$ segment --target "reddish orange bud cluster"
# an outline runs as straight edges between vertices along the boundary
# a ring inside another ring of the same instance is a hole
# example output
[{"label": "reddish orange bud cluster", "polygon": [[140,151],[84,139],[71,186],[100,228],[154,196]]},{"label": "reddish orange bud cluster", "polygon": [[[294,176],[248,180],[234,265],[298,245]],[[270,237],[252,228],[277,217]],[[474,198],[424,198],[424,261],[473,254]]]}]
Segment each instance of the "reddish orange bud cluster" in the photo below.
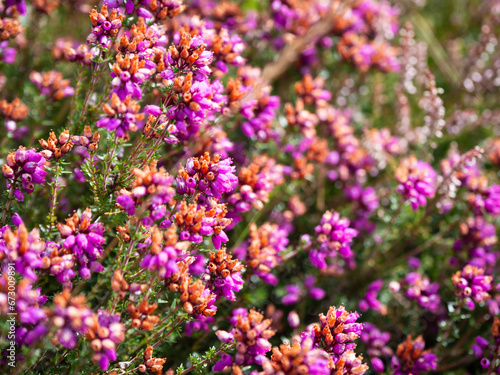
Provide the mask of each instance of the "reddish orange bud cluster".
[{"label": "reddish orange bud cluster", "polygon": [[122,226],[118,225],[116,228],[117,232],[121,239],[125,242],[129,242],[131,237],[130,236],[130,232],[128,224],[124,225],[126,226]]},{"label": "reddish orange bud cluster", "polygon": [[414,367],[414,363],[419,359],[426,354],[431,353],[430,349],[424,351],[425,343],[422,336],[418,336],[414,341],[410,334],[406,339],[406,341],[398,345],[396,352],[396,355],[401,363],[401,367],[406,369],[410,369]]},{"label": "reddish orange bud cluster", "polygon": [[[93,26],[95,27],[101,24],[106,21],[108,21],[112,24],[117,24],[121,25],[121,24],[125,16],[120,14],[115,8],[111,13],[109,13],[106,5],[103,5],[100,12],[93,8],[90,14],[90,19]],[[113,37],[118,34],[119,28],[112,27],[106,31],[109,35]]]},{"label": "reddish orange bud cluster", "polygon": [[0,100],[0,115],[8,119],[11,119],[16,122],[24,120],[28,114],[28,108],[25,104],[21,102],[19,98],[16,98],[10,103],[5,100]]},{"label": "reddish orange bud cluster", "polygon": [[[183,60],[189,64],[189,65],[193,65],[198,59],[205,50],[207,45],[201,44],[196,47],[191,47],[192,36],[188,33],[182,33],[181,38],[177,46],[175,45],[171,45],[168,50],[172,57],[175,61],[179,60]],[[178,65],[182,65],[180,62]]]},{"label": "reddish orange bud cluster", "polygon": [[140,328],[146,331],[151,331],[155,325],[159,322],[160,318],[156,315],[152,315],[152,312],[159,306],[156,304],[149,304],[146,298],[146,300],[141,301],[137,307],[131,302],[127,306],[127,310],[129,314],[132,318],[132,327],[138,329]]},{"label": "reddish orange bud cluster", "polygon": [[151,11],[155,14],[156,19],[161,20],[165,20],[168,16],[168,18],[172,18],[185,10],[186,6],[182,4],[182,0],[168,1],[166,5],[164,0],[151,0],[149,3],[149,7]]},{"label": "reddish orange bud cluster", "polygon": [[113,291],[117,292],[119,298],[122,299],[125,297],[126,291],[128,291],[130,286],[123,276],[120,270],[115,270],[111,282],[111,287]]},{"label": "reddish orange bud cluster", "polygon": [[129,53],[133,53],[137,51],[137,45],[142,43],[142,47],[146,49],[150,48],[156,44],[158,38],[155,35],[155,30],[148,28],[143,17],[139,17],[137,23],[137,24],[131,26],[129,35],[123,35],[118,46],[119,51],[123,54]]},{"label": "reddish orange bud cluster", "polygon": [[272,353],[271,360],[263,363],[264,373],[269,374],[298,375],[304,375],[309,373],[311,364],[316,363],[316,358],[321,356],[324,360],[323,363],[333,366],[333,362],[326,352],[314,348],[312,339],[308,338],[301,341],[300,337],[293,337],[291,346],[288,342],[283,344],[279,347],[274,347]]},{"label": "reddish orange bud cluster", "polygon": [[245,96],[247,92],[243,90],[241,80],[237,78],[229,78],[225,88],[227,96],[227,102],[228,100],[227,106],[231,112],[236,112],[241,106],[241,99]]},{"label": "reddish orange bud cluster", "polygon": [[14,38],[23,31],[23,27],[21,25],[20,21],[14,19],[8,18],[1,19],[0,17],[0,40],[3,41],[9,39]]},{"label": "reddish orange bud cluster", "polygon": [[192,315],[201,314],[205,316],[215,316],[216,311],[210,308],[209,306],[215,298],[215,297],[206,287],[202,280],[200,279],[194,282],[189,274],[189,265],[194,261],[194,257],[190,257],[185,260],[177,263],[179,271],[171,275],[170,279],[166,281],[166,285],[170,291],[180,293],[180,299],[183,308],[188,314]]},{"label": "reddish orange bud cluster", "polygon": [[61,133],[57,139],[56,135],[52,130],[47,141],[40,139],[39,142],[41,146],[45,151],[41,153],[46,159],[50,159],[52,156],[56,159],[60,159],[64,155],[70,152],[74,145],[70,138],[69,130],[67,129]]},{"label": "reddish orange bud cluster", "polygon": [[153,352],[153,346],[148,346],[145,351],[143,357],[144,355],[144,363],[138,366],[138,371],[143,373],[149,371],[156,373],[158,375],[162,375],[163,366],[166,361],[166,358],[155,358],[152,356]]},{"label": "reddish orange bud cluster", "polygon": [[278,230],[278,226],[275,224],[265,223],[258,228],[255,223],[251,223],[249,232],[250,242],[248,247],[246,264],[247,264],[255,270],[265,274],[270,272],[272,268],[278,265],[279,255],[276,250],[271,244],[268,236]]},{"label": "reddish orange bud cluster", "polygon": [[226,253],[226,249],[223,248],[216,252],[210,252],[208,267],[208,271],[216,277],[220,277],[225,278],[229,276],[233,273],[241,271],[244,267],[238,259],[232,259],[232,255]]},{"label": "reddish orange bud cluster", "polygon": [[294,87],[296,93],[300,98],[304,105],[312,105],[324,107],[327,103],[327,101],[321,98],[325,81],[322,77],[317,77],[313,79],[310,74],[306,74],[300,82],[296,82]]},{"label": "reddish orange bud cluster", "polygon": [[37,11],[48,14],[58,7],[60,3],[59,0],[34,0],[33,2],[35,7]]},{"label": "reddish orange bud cluster", "polygon": [[207,210],[205,206],[198,206],[198,204],[194,203],[188,205],[184,200],[179,204],[178,211],[175,216],[175,224],[183,230],[186,230],[193,234],[197,234],[200,230],[202,226],[202,222],[204,218],[214,218],[216,222],[212,227],[216,236],[226,227],[231,223],[231,219],[225,217],[227,212],[225,204],[214,204],[210,210]]}]

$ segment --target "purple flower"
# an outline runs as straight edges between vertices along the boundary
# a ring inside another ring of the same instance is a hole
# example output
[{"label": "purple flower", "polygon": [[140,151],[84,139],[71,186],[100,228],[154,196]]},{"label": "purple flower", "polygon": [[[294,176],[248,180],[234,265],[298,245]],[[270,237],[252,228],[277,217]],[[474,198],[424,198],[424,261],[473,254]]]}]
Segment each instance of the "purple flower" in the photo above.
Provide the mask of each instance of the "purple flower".
[{"label": "purple flower", "polygon": [[115,93],[121,101],[125,101],[128,96],[138,100],[142,98],[142,91],[140,86],[148,79],[152,72],[151,68],[146,66],[146,61],[144,60],[140,61],[138,55],[127,55],[123,58],[119,53],[116,57],[116,62],[113,66],[111,75],[113,78],[111,84],[114,87],[110,96],[112,98]]},{"label": "purple flower", "polygon": [[92,310],[87,307],[85,297],[79,296],[71,297],[70,290],[66,289],[60,294],[56,294],[54,298],[54,305],[48,312],[52,324],[57,330],[54,338],[52,342],[56,345],[61,345],[68,349],[72,349],[76,346],[79,335],[84,335],[92,324],[93,316]]},{"label": "purple flower", "polygon": [[6,273],[8,269],[8,263],[13,263],[17,273],[32,281],[37,281],[37,276],[34,270],[39,269],[43,266],[41,257],[46,245],[40,237],[39,229],[35,228],[29,233],[22,222],[17,230],[13,231],[7,226],[0,228],[0,257],[2,260],[2,273]]},{"label": "purple flower", "polygon": [[102,246],[105,242],[104,233],[104,228],[103,224],[99,222],[91,223],[91,218],[92,214],[89,207],[80,216],[76,213],[66,220],[66,224],[57,223],[57,228],[64,239],[62,246],[74,255],[79,265],[78,269],[80,276],[86,279],[90,278],[90,272],[102,272],[104,268],[97,261],[102,255],[103,250]]},{"label": "purple flower", "polygon": [[429,279],[416,272],[411,272],[405,276],[404,282],[407,288],[406,293],[407,298],[411,300],[416,300],[420,306],[432,312],[437,312],[440,306],[441,301],[438,292],[439,285],[436,283],[430,283]]},{"label": "purple flower", "polygon": [[6,64],[13,64],[17,55],[17,50],[14,48],[8,47],[8,41],[4,41],[0,42],[0,61]]},{"label": "purple flower", "polygon": [[[48,329],[46,325],[47,320],[47,316],[45,312],[40,306],[44,305],[48,298],[40,293],[40,288],[33,289],[30,279],[23,279],[15,286],[15,313],[17,313],[18,324],[21,324],[16,329],[16,344],[23,346],[27,346],[31,345],[37,341],[46,333]],[[12,307],[9,303],[9,291],[11,291],[8,284],[7,272],[4,277],[0,278],[0,314],[7,316],[8,313],[13,313]]]},{"label": "purple flower", "polygon": [[188,159],[186,166],[179,169],[179,177],[176,179],[177,183],[177,194],[194,194],[196,190],[207,196],[220,199],[223,193],[232,192],[238,183],[238,179],[234,173],[236,168],[232,165],[232,160],[229,158],[221,160],[219,155],[215,155],[212,159],[207,151],[202,157]]},{"label": "purple flower", "polygon": [[23,15],[26,14],[26,9],[27,11],[25,0],[5,0],[5,7],[8,7],[15,6],[19,12],[19,13]]},{"label": "purple flower", "polygon": [[42,94],[52,99],[57,101],[62,99],[65,97],[74,95],[74,90],[70,85],[69,87],[70,81],[63,78],[62,74],[56,71],[51,71],[42,73],[34,71],[32,71],[29,77],[32,83],[35,84]]},{"label": "purple flower", "polygon": [[354,229],[349,227],[350,221],[345,218],[341,218],[339,213],[327,211],[323,216],[319,224],[315,229],[316,238],[309,251],[309,256],[312,264],[320,269],[326,268],[326,258],[336,258],[338,254],[346,259],[354,258],[350,246],[353,238],[357,236],[358,232]]},{"label": "purple flower", "polygon": [[127,138],[129,131],[135,132],[142,128],[144,115],[145,114],[139,113],[140,105],[133,101],[129,95],[122,102],[116,93],[113,93],[111,99],[110,104],[103,104],[103,110],[106,116],[97,121],[96,125],[99,129],[105,127],[110,132],[115,131],[117,137],[122,138]]},{"label": "purple flower", "polygon": [[399,344],[396,354],[391,358],[391,366],[394,372],[394,375],[417,375],[421,373],[436,370],[437,366],[437,356],[429,350],[424,350],[425,343],[420,335],[417,339],[413,340],[411,336],[408,336],[405,342]]},{"label": "purple flower", "polygon": [[77,260],[75,254],[70,253],[66,253],[64,247],[62,250],[60,244],[48,240],[43,257],[44,268],[48,269],[50,274],[56,276],[57,281],[63,284],[63,288],[70,288],[72,284],[71,280],[76,274],[73,269]]},{"label": "purple flower", "polygon": [[186,336],[190,337],[193,333],[193,332],[198,331],[210,332],[215,319],[212,317],[207,317],[203,315],[197,315],[195,320],[190,321],[185,324],[185,332]]},{"label": "purple flower", "polygon": [[479,303],[492,298],[488,292],[492,289],[491,283],[494,277],[484,275],[484,269],[475,267],[467,264],[462,271],[457,271],[452,277],[453,284],[455,285],[456,291],[456,295],[460,298],[464,299],[466,307],[474,310],[474,302]]},{"label": "purple flower", "polygon": [[404,199],[409,201],[413,209],[416,210],[421,206],[425,206],[427,202],[426,198],[435,196],[435,187],[437,175],[436,173],[428,163],[418,160],[413,156],[402,162],[401,166],[397,168],[395,174],[397,180],[400,184],[397,189],[398,193],[403,195]]},{"label": "purple flower", "polygon": [[[284,287],[287,293],[282,299],[282,303],[286,305],[290,305],[298,303],[303,297],[305,293],[303,289],[298,286],[294,285],[288,285]],[[304,286],[305,290],[309,295],[312,298],[316,300],[320,300],[324,298],[326,293],[322,288],[314,287],[315,283],[315,277],[309,274],[304,281]]]},{"label": "purple flower", "polygon": [[234,326],[230,332],[220,330],[216,332],[217,337],[225,344],[234,340],[236,344],[237,352],[232,358],[230,355],[223,356],[214,366],[213,371],[222,371],[226,366],[234,365],[242,367],[253,364],[261,365],[267,360],[265,354],[271,350],[271,344],[268,340],[276,333],[269,328],[271,324],[271,319],[264,319],[264,316],[255,310],[237,309],[233,311],[233,316],[230,321]]},{"label": "purple flower", "polygon": [[116,345],[125,340],[125,327],[120,321],[120,314],[110,314],[105,310],[99,310],[97,316],[93,316],[89,331],[87,332],[87,336],[90,341],[90,347],[94,350],[93,361],[98,364],[103,371],[107,370],[109,366],[109,362],[117,360]]},{"label": "purple flower", "polygon": [[[18,150],[7,155],[7,163],[3,165],[2,169],[3,173],[7,180],[7,187],[11,188],[12,186],[16,187],[20,185],[24,191],[29,194],[33,193],[36,184],[44,185],[47,172],[44,169],[44,165],[46,160],[41,153],[36,152],[34,149],[27,149],[21,146],[20,146]],[[15,194],[17,200],[22,201],[24,197],[20,189],[16,189]]]},{"label": "purple flower", "polygon": [[369,356],[372,363],[373,369],[378,372],[384,372],[384,365],[380,357],[391,357],[393,353],[392,349],[388,345],[391,337],[389,332],[382,332],[373,325],[369,323],[365,323],[363,330],[360,336],[361,341],[365,343],[367,347],[367,352]]},{"label": "purple flower", "polygon": [[359,309],[364,312],[370,309],[374,310],[378,312],[384,316],[387,312],[387,307],[383,304],[377,299],[377,295],[383,285],[383,280],[380,279],[373,282],[368,286],[368,290],[363,299],[359,303]]},{"label": "purple flower", "polygon": [[206,273],[203,278],[211,292],[215,294],[218,299],[223,296],[228,300],[232,301],[236,300],[235,292],[238,292],[242,289],[244,281],[241,277],[240,271],[243,269],[243,265],[236,259],[232,259],[232,255],[226,253],[224,248],[215,253],[211,251]]},{"label": "purple flower", "polygon": [[151,247],[151,252],[144,257],[140,264],[141,267],[146,268],[152,271],[156,270],[160,278],[168,279],[174,273],[178,272],[177,259],[179,255],[179,251],[175,248],[171,246],[166,246],[162,249],[157,247]]},{"label": "purple flower", "polygon": [[263,375],[280,374],[295,374],[324,375],[329,375],[331,371],[327,353],[323,349],[314,348],[314,344],[312,338],[302,338],[299,336],[292,337],[292,343],[281,344],[280,348],[273,348],[273,355],[269,361],[265,361],[262,366],[264,370]]},{"label": "purple flower", "polygon": [[112,39],[117,35],[122,23],[124,16],[119,14],[117,10],[113,10],[110,14],[105,3],[99,12],[94,8],[90,13],[90,18],[93,28],[91,33],[87,38],[87,43],[92,44],[100,44],[104,48],[109,48],[112,42]]}]

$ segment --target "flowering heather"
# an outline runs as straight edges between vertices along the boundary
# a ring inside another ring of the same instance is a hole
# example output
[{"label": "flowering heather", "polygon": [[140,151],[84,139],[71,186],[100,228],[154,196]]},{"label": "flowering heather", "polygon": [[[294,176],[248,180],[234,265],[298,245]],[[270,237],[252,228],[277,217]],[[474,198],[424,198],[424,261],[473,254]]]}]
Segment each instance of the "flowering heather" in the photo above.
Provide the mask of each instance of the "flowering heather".
[{"label": "flowering heather", "polygon": [[66,220],[66,224],[58,223],[57,228],[61,236],[64,240],[61,245],[66,249],[73,253],[79,264],[78,269],[80,276],[86,279],[90,278],[92,272],[102,272],[103,266],[96,261],[102,256],[103,249],[102,246],[106,239],[103,237],[104,231],[102,224],[97,222],[91,223],[92,217],[91,209],[86,209],[81,215],[75,214]]},{"label": "flowering heather", "polygon": [[17,129],[17,123],[23,120],[27,117],[28,113],[28,108],[25,104],[21,102],[19,98],[16,98],[10,103],[5,100],[0,100],[0,115],[4,119],[6,131],[13,132]]},{"label": "flowering heather", "polygon": [[[32,345],[47,333],[47,316],[45,312],[41,307],[46,303],[47,297],[40,294],[40,289],[34,289],[29,279],[23,279],[16,285],[15,292],[18,299],[15,311],[19,318],[21,324],[19,328],[20,334],[17,340],[20,345]],[[7,272],[0,280],[0,310],[4,316],[10,312],[14,311],[9,308],[9,294]]]},{"label": "flowering heather", "polygon": [[264,371],[263,374],[296,374],[305,373],[313,375],[330,375],[328,354],[322,350],[313,348],[313,340],[309,338],[303,339],[294,336],[292,344],[288,343],[283,344],[279,347],[273,348],[272,353],[271,360],[263,364]]},{"label": "flowering heather", "polygon": [[61,345],[68,349],[73,349],[76,345],[80,334],[84,334],[92,324],[93,314],[86,304],[86,300],[84,296],[80,296],[72,297],[69,290],[65,289],[62,293],[54,296],[53,308],[44,308],[50,320],[51,324],[58,329],[52,340],[53,345]]},{"label": "flowering heather", "polygon": [[73,147],[73,143],[70,139],[70,135],[67,129],[58,136],[57,138],[54,132],[51,132],[47,140],[40,139],[39,142],[41,146],[45,151],[42,152],[42,155],[48,160],[52,158],[59,159],[64,155],[70,152]]},{"label": "flowering heather", "polygon": [[[263,142],[269,140],[276,139],[277,133],[273,126],[273,120],[276,115],[276,111],[279,107],[280,103],[279,97],[270,95],[271,86],[264,86],[255,93],[255,98],[249,99],[241,106],[240,111],[241,115],[246,119],[241,125],[242,132],[248,137],[254,137]],[[245,91],[250,91],[258,83],[261,76],[261,72],[259,68],[254,68],[246,66],[239,69],[238,74]]]},{"label": "flowering heather", "polygon": [[229,158],[221,160],[219,155],[212,156],[207,152],[199,158],[191,158],[187,161],[186,166],[179,169],[177,180],[177,193],[182,195],[185,194],[193,194],[197,191],[208,197],[213,197],[220,200],[222,194],[233,191],[237,183],[237,178],[234,174],[236,168],[232,165],[232,160]]},{"label": "flowering heather", "polygon": [[228,203],[234,206],[234,210],[238,213],[249,211],[252,207],[258,209],[262,209],[264,205],[269,199],[269,195],[276,185],[280,185],[283,183],[282,166],[276,164],[274,160],[263,155],[254,159],[252,163],[247,167],[243,167],[238,174],[238,185],[233,193],[228,199]]},{"label": "flowering heather", "polygon": [[229,355],[222,356],[221,360],[215,364],[213,371],[221,371],[226,367],[234,364],[238,368],[255,363],[262,365],[266,360],[265,354],[271,350],[271,344],[268,340],[276,334],[270,327],[271,323],[271,319],[264,319],[264,315],[253,309],[249,311],[243,309],[233,310],[233,315],[231,323],[235,327],[229,332],[221,330],[216,332],[217,337],[224,343],[228,343],[234,341],[236,344],[236,352],[233,358]]},{"label": "flowering heather", "polygon": [[148,213],[142,220],[143,225],[151,226],[154,221],[164,219],[167,211],[166,206],[169,204],[175,193],[172,186],[173,178],[167,174],[163,167],[158,170],[156,163],[154,161],[150,166],[146,167],[142,170],[136,168],[132,172],[135,177],[131,190],[124,189],[120,190],[119,195],[116,200],[118,207],[124,209],[128,215],[135,215],[138,209],[141,214]]},{"label": "flowering heather", "polygon": [[27,149],[21,145],[16,152],[8,153],[6,161],[8,162],[1,167],[4,175],[7,180],[7,187],[10,191],[9,195],[12,196],[12,191],[17,200],[22,201],[24,200],[24,196],[23,191],[29,194],[33,193],[35,189],[35,184],[44,185],[47,172],[45,171],[44,166],[46,159],[42,156],[43,154],[35,151],[35,149]]},{"label": "flowering heather", "polygon": [[51,98],[55,100],[60,100],[65,97],[74,95],[74,89],[69,85],[70,81],[66,79],[63,79],[63,75],[59,72],[53,71],[42,73],[34,71],[30,73],[30,79],[32,83],[36,85],[41,94]]},{"label": "flowering heather", "polygon": [[374,310],[378,312],[384,316],[387,312],[387,307],[383,304],[377,299],[377,295],[383,285],[383,280],[380,279],[373,282],[368,286],[368,290],[364,297],[359,303],[359,309],[364,312],[370,309]]},{"label": "flowering heather", "polygon": [[206,81],[211,71],[208,66],[212,61],[213,52],[206,50],[206,45],[203,38],[199,36],[191,37],[189,34],[183,33],[177,45],[171,45],[168,50],[167,54],[166,69],[161,72],[161,77],[166,80],[173,80],[180,75],[184,76],[191,72],[194,82]]},{"label": "flowering heather", "polygon": [[[217,249],[220,249],[222,244],[228,241],[228,237],[224,230],[232,220],[225,217],[227,211],[224,205],[216,205],[212,208],[208,209],[204,206],[193,204],[187,205],[184,200],[177,208],[177,213],[172,218],[174,222],[180,230],[180,239],[184,241],[188,240],[194,243],[201,243],[203,240],[203,236],[211,236],[213,246]],[[165,222],[171,221],[167,219],[162,225],[165,226]]]},{"label": "flowering heather", "polygon": [[124,340],[124,327],[122,323],[120,323],[120,315],[118,314],[111,315],[106,310],[99,310],[97,316],[93,315],[93,321],[90,326],[87,333],[87,339],[91,341],[91,346],[94,351],[92,358],[94,362],[98,363],[100,368],[104,371],[108,369],[110,361],[115,361],[117,358],[116,349],[116,345]]},{"label": "flowering heather", "polygon": [[168,280],[164,283],[170,292],[178,292],[180,295],[180,303],[182,303],[182,307],[187,314],[197,316],[202,315],[206,317],[211,317],[215,315],[217,310],[216,306],[214,304],[216,297],[205,284],[201,279],[194,281],[189,274],[189,264],[193,261],[193,257],[185,259],[187,261],[178,261],[178,271],[173,273]]},{"label": "flowering heather", "polygon": [[211,251],[206,272],[206,281],[213,293],[219,298],[223,296],[229,300],[236,300],[235,292],[238,292],[242,287],[244,282],[240,273],[244,266],[236,259],[232,259],[232,255],[226,254],[226,249],[223,248],[215,253]]},{"label": "flowering heather", "polygon": [[157,227],[152,228],[151,242],[149,252],[142,260],[140,266],[148,269],[152,271],[157,271],[159,277],[168,279],[172,274],[179,271],[177,264],[177,257],[182,254],[175,246],[176,244],[177,236],[171,236],[168,239],[168,244],[164,247],[162,247],[162,234]]},{"label": "flowering heather", "polygon": [[439,286],[437,283],[431,283],[428,278],[416,272],[411,272],[405,276],[404,283],[407,288],[406,291],[406,297],[411,300],[416,300],[421,307],[432,312],[437,312],[441,303],[439,294],[437,293]]},{"label": "flowering heather", "polygon": [[420,335],[414,341],[411,336],[408,336],[405,342],[398,345],[395,355],[391,358],[391,367],[393,370],[395,375],[403,375],[418,374],[437,369],[437,356],[430,351],[430,349],[424,351],[425,343]]},{"label": "flowering heather", "polygon": [[37,276],[35,270],[42,267],[42,261],[41,256],[45,248],[46,244],[40,237],[40,231],[36,228],[29,233],[24,223],[21,223],[18,229],[13,231],[7,226],[0,228],[0,259],[2,262],[2,273],[7,272],[8,264],[14,264],[15,271],[22,276],[33,281],[37,280]]},{"label": "flowering heather", "polygon": [[252,268],[254,273],[260,277],[269,284],[276,285],[277,281],[276,277],[271,271],[280,264],[282,257],[282,253],[288,243],[287,232],[282,228],[275,224],[265,223],[259,227],[252,223],[249,230],[249,239],[248,244],[236,249],[235,253],[238,258],[244,261],[246,265]]},{"label": "flowering heather", "polygon": [[137,131],[142,128],[144,116],[142,113],[138,113],[140,109],[140,106],[128,96],[122,102],[116,93],[113,93],[111,99],[110,104],[104,104],[102,109],[107,117],[100,119],[96,124],[99,129],[103,127],[110,132],[115,131],[118,138],[128,138],[128,131]]},{"label": "flowering heather", "polygon": [[328,258],[337,258],[337,254],[344,258],[349,259],[353,257],[353,255],[350,244],[357,235],[357,231],[349,227],[350,221],[346,218],[342,218],[339,213],[328,211],[322,217],[320,223],[315,229],[316,240],[313,243],[309,252],[309,256],[312,264],[319,269],[326,268]]},{"label": "flowering heather", "polygon": [[115,93],[121,101],[125,101],[129,95],[132,99],[142,99],[142,91],[140,86],[148,79],[151,73],[151,69],[147,68],[144,60],[140,61],[138,55],[127,56],[123,57],[120,55],[116,55],[116,62],[113,66],[111,75],[113,78],[111,82],[113,89],[111,96]]},{"label": "flowering heather", "polygon": [[397,188],[397,192],[402,195],[405,200],[409,201],[413,209],[416,210],[420,207],[427,205],[427,197],[433,197],[435,193],[436,173],[428,163],[418,160],[414,157],[409,158],[404,160],[401,166],[396,169],[396,179],[400,184]]},{"label": "flowering heather", "polygon": [[229,373],[240,375],[458,374],[495,374],[500,372],[500,295],[498,234],[500,207],[500,7],[499,0],[476,2],[441,0],[437,8],[431,1],[343,0],[0,0],[0,147],[0,270],[0,374],[158,374]]},{"label": "flowering heather", "polygon": [[93,28],[91,33],[87,38],[87,43],[92,44],[99,44],[103,47],[109,47],[113,38],[117,35],[122,23],[124,16],[119,14],[116,10],[109,12],[106,5],[103,5],[100,12],[93,8],[90,14],[90,18]]},{"label": "flowering heather", "polygon": [[492,288],[491,283],[494,277],[484,275],[484,270],[467,264],[462,271],[457,271],[452,277],[453,284],[455,285],[456,290],[456,294],[459,298],[464,299],[465,305],[469,308],[474,308],[474,302],[479,303],[489,299],[492,296],[488,293]]}]

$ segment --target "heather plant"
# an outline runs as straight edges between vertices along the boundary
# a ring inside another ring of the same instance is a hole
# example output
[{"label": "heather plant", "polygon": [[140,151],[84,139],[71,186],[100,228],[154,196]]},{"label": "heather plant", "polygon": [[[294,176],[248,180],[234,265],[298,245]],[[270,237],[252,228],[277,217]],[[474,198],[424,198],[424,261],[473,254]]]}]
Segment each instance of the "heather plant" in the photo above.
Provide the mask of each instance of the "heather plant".
[{"label": "heather plant", "polygon": [[500,251],[496,232],[500,213],[500,2],[496,0],[471,1],[379,0],[0,0],[0,290],[0,374],[136,374],[335,375],[500,374]]}]

